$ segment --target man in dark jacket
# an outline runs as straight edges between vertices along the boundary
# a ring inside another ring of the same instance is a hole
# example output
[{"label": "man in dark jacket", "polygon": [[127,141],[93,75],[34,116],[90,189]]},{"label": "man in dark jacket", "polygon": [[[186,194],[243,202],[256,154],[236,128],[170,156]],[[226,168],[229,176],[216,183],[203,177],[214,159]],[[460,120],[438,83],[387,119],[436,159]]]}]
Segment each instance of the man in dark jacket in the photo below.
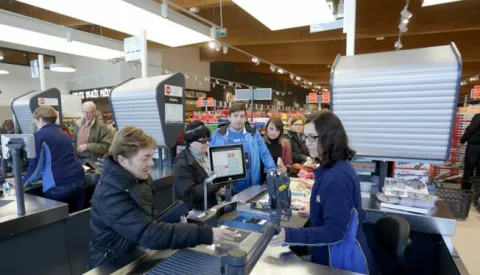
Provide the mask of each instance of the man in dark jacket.
[{"label": "man in dark jacket", "polygon": [[[175,182],[175,188],[178,198],[185,202],[189,210],[193,209],[200,210],[204,210],[204,180],[207,178],[210,171],[206,155],[209,145],[210,131],[202,121],[193,121],[186,128],[184,138],[186,145],[186,149],[181,152],[177,157],[174,168]],[[217,204],[216,193],[221,187],[221,185],[217,185],[207,184],[207,207],[210,208]]]},{"label": "man in dark jacket", "polygon": [[102,158],[107,153],[112,141],[112,137],[108,128],[103,122],[96,119],[96,106],[92,101],[87,101],[82,105],[84,116],[77,124],[75,128],[73,142],[76,149],[77,156],[81,163],[84,163],[89,160],[95,162],[98,158]]},{"label": "man in dark jacket", "polygon": [[464,163],[464,172],[462,185],[462,189],[470,190],[472,186],[470,179],[474,177],[480,177],[480,114],[475,114],[470,124],[466,129],[460,141],[462,144],[467,143],[467,145]]}]

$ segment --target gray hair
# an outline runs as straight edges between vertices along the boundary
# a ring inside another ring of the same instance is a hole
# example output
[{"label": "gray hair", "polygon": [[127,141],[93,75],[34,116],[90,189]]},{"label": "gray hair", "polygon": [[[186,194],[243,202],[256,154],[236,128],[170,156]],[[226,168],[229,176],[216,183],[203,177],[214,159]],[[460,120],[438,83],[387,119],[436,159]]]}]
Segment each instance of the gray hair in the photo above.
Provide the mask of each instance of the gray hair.
[{"label": "gray hair", "polygon": [[96,109],[96,104],[94,102],[90,101],[87,101],[83,103],[83,107],[88,107],[86,106],[93,107],[95,111]]}]

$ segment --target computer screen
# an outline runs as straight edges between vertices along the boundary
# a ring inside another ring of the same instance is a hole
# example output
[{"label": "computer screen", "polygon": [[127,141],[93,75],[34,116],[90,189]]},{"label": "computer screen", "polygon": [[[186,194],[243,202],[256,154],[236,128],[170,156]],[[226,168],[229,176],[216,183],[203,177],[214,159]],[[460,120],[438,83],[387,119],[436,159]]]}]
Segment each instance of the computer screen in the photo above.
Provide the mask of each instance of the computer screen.
[{"label": "computer screen", "polygon": [[217,176],[217,177],[212,183],[216,184],[225,183],[246,178],[246,171],[245,158],[243,149],[243,145],[229,145],[225,146],[218,146],[210,147],[209,150],[210,165],[212,170]]}]

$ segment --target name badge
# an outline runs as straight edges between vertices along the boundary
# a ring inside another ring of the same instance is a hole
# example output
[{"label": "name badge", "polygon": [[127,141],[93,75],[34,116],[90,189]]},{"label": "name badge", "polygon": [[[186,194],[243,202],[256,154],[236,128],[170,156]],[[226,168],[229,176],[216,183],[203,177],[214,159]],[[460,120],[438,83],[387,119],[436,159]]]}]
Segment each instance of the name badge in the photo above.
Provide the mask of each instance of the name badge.
[{"label": "name badge", "polygon": [[320,195],[316,195],[316,202],[318,203],[322,202],[321,201]]}]

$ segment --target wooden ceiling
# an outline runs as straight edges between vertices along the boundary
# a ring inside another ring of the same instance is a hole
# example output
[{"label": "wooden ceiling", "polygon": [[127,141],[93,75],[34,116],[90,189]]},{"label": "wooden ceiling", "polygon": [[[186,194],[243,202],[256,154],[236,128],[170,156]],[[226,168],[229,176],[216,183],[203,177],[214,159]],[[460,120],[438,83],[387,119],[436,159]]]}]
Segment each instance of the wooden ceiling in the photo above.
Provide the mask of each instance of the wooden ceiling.
[{"label": "wooden ceiling", "polygon": [[[325,86],[329,84],[330,66],[337,54],[345,55],[346,37],[340,29],[311,34],[308,27],[277,31],[271,31],[253,17],[237,6],[230,0],[222,0],[223,12],[223,26],[227,28],[228,34],[222,42],[230,44],[277,65],[300,76]],[[467,79],[473,75],[480,73],[480,0],[467,0],[423,8],[421,6],[422,0],[410,0],[409,9],[413,14],[406,33],[402,35],[403,49],[444,45],[454,41],[463,57],[463,79]],[[394,44],[398,36],[398,24],[400,20],[400,12],[405,4],[406,0],[357,0],[355,53],[360,54],[394,50]],[[127,35],[103,28],[10,0],[0,0],[0,8],[40,19],[121,40]],[[249,57],[232,50],[225,54],[211,50],[205,45],[201,45],[200,59],[204,61],[226,61],[235,63],[238,71],[258,72],[267,77],[291,81],[287,75],[272,73],[268,66],[263,64],[256,66],[251,62]],[[220,25],[220,0],[171,0],[186,8],[196,7],[200,9],[199,15]],[[467,94],[474,85],[470,83],[462,87],[461,94]]]}]

